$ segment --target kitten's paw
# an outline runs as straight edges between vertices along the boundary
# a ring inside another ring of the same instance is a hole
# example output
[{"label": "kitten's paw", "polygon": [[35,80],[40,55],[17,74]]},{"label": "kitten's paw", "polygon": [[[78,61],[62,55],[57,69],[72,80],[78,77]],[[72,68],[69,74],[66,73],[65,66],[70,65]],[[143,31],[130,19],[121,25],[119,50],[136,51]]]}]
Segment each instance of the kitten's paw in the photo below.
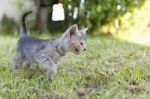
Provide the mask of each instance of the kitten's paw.
[{"label": "kitten's paw", "polygon": [[12,72],[17,73],[18,73],[18,66],[17,68],[13,66],[12,71]]},{"label": "kitten's paw", "polygon": [[15,71],[18,69],[18,66],[14,66],[13,64],[12,68],[14,72]]},{"label": "kitten's paw", "polygon": [[48,80],[52,80],[54,78],[54,74],[56,73],[52,72],[47,72],[47,78]]},{"label": "kitten's paw", "polygon": [[53,77],[52,75],[48,75],[47,73],[47,79],[50,81],[52,81]]}]

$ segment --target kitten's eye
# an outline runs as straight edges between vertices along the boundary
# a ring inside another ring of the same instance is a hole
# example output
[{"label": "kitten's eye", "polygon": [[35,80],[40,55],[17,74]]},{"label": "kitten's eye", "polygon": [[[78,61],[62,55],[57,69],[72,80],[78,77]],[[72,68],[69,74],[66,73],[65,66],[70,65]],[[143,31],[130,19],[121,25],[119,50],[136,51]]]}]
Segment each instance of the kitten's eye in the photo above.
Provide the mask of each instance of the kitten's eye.
[{"label": "kitten's eye", "polygon": [[81,43],[80,41],[80,45],[83,45],[82,41]]}]

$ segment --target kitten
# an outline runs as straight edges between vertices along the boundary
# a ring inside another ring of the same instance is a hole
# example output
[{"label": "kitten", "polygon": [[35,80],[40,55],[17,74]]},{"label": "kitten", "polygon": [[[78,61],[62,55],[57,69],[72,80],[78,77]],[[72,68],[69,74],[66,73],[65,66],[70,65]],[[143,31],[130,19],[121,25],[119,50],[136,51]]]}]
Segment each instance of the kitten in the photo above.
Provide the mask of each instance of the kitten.
[{"label": "kitten", "polygon": [[16,56],[14,60],[14,63],[13,68],[16,69],[23,63],[25,63],[27,67],[34,63],[35,64],[39,64],[44,66],[47,70],[47,76],[50,80],[52,76],[56,71],[57,71],[57,69],[56,65],[60,58],[64,56],[67,52],[72,52],[76,54],[80,54],[82,52],[86,50],[86,34],[88,29],[87,28],[80,30],[78,30],[78,28],[76,24],[71,26],[59,37],[58,37],[51,39],[45,39],[45,40],[29,36],[27,33],[25,21],[25,17],[29,14],[32,12],[28,12],[24,14],[22,18],[22,24],[20,32],[21,36],[21,37],[18,42],[17,47],[17,51]]}]

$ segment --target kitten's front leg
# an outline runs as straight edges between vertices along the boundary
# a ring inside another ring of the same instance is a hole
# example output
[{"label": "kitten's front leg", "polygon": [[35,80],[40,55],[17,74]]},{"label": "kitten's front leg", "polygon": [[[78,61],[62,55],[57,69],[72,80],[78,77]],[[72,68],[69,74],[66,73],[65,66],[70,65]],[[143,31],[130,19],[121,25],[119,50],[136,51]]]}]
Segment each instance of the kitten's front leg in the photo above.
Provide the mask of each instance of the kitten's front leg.
[{"label": "kitten's front leg", "polygon": [[57,74],[57,69],[56,64],[51,63],[50,66],[46,67],[47,69],[47,76],[49,80],[52,79],[53,76],[56,72]]},{"label": "kitten's front leg", "polygon": [[57,68],[55,63],[54,63],[52,59],[45,55],[39,55],[35,57],[35,60],[40,64],[44,66],[47,70],[47,75],[48,79],[51,79],[53,75],[53,74],[57,72]]}]

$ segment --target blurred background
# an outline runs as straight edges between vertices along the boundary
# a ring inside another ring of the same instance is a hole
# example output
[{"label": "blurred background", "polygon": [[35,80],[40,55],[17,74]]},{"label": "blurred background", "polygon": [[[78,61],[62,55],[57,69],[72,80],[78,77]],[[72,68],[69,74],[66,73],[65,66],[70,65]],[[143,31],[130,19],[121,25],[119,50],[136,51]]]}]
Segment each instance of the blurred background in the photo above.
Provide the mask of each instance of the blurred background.
[{"label": "blurred background", "polygon": [[138,43],[145,45],[149,45],[150,43],[150,0],[0,0],[0,34],[3,35],[19,35],[20,19],[22,15],[22,14],[28,11],[32,10],[33,12],[34,13],[27,17],[28,30],[32,33],[39,34],[45,34],[47,33],[51,35],[64,32],[68,27],[69,26],[73,24],[78,24],[79,28],[89,27],[89,35],[94,36],[106,34],[104,35],[110,35],[117,38],[131,42]]}]

